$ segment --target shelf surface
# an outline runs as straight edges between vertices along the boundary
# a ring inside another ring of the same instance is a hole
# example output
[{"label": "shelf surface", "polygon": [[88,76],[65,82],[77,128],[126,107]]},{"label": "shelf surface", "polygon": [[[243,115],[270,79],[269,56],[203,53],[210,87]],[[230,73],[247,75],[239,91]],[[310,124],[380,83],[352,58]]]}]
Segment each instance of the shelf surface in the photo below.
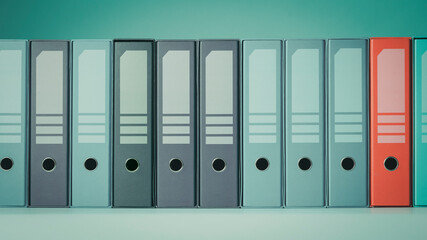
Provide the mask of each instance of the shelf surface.
[{"label": "shelf surface", "polygon": [[210,239],[214,240],[223,239],[281,239],[296,239],[300,240],[309,239],[344,239],[348,240],[373,239],[412,239],[426,239],[427,233],[427,208],[351,208],[297,209],[92,209],[78,208],[63,209],[5,208],[0,210],[0,221],[1,239],[28,239],[33,238],[47,240],[88,239],[118,240],[135,238],[152,240],[159,239],[182,239],[191,240]]}]

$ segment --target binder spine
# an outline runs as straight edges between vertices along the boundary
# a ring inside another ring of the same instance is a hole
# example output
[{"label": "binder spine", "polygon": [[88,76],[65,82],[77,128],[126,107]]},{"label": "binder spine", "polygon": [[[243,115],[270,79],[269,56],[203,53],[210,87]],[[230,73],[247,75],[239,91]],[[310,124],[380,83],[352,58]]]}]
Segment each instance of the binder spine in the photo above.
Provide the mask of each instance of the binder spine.
[{"label": "binder spine", "polygon": [[28,89],[27,85],[28,81],[28,73],[27,69],[28,63],[28,43],[24,40],[0,40],[0,94],[6,101],[0,102],[0,192],[6,193],[0,195],[0,207],[15,206],[25,206],[27,202],[27,184],[26,180],[27,174],[28,144]]},{"label": "binder spine", "polygon": [[360,207],[367,206],[368,196],[368,146],[367,142],[368,136],[368,98],[367,84],[368,74],[368,64],[367,49],[368,45],[366,39],[334,39],[329,41],[328,105],[328,176],[329,195],[328,206],[333,207]]},{"label": "binder spine", "polygon": [[243,183],[243,206],[250,207],[278,207],[282,206],[282,167],[282,133],[283,129],[282,120],[282,87],[282,41],[278,40],[256,41],[243,41],[243,48],[243,112],[242,118],[243,125],[243,138],[242,142],[243,150]]},{"label": "binder spine", "polygon": [[106,207],[110,206],[111,202],[111,138],[112,127],[110,123],[112,119],[111,112],[112,106],[111,98],[112,94],[111,69],[112,46],[110,40],[76,40],[72,42],[73,48],[73,84],[72,123],[72,201],[71,205],[75,207]]},{"label": "binder spine", "polygon": [[238,171],[239,163],[239,123],[240,119],[238,115],[239,110],[238,106],[239,92],[239,41],[229,40],[202,40],[200,44],[200,148],[200,207],[239,207],[239,175]]},{"label": "binder spine", "polygon": [[427,161],[424,160],[427,155],[426,145],[427,141],[426,129],[427,117],[427,111],[426,96],[427,96],[425,71],[427,63],[427,38],[416,38],[412,41],[413,45],[413,75],[414,79],[413,86],[413,146],[413,157],[414,161],[413,166],[413,197],[414,201],[413,202],[415,206],[427,206],[427,192],[426,188],[427,184],[427,178],[424,171],[427,169]]},{"label": "binder spine", "polygon": [[371,97],[370,110],[371,116],[370,123],[371,127],[370,144],[371,149],[370,156],[370,178],[371,206],[411,206],[411,126],[410,107],[411,85],[410,83],[411,71],[409,66],[410,62],[410,38],[371,38],[370,43],[370,63],[371,69],[370,82],[371,86],[370,93]]},{"label": "binder spine", "polygon": [[197,57],[196,48],[197,45],[195,41],[157,41],[157,65],[158,69],[157,74],[157,136],[157,167],[156,171],[157,185],[157,207],[195,207],[197,204],[197,191],[196,174],[197,170],[196,159],[197,154],[196,141],[196,77],[197,72],[196,55]]},{"label": "binder spine", "polygon": [[153,184],[152,178],[153,140],[153,98],[153,41],[116,41],[114,43],[115,59],[114,70],[115,68],[114,131],[114,194],[113,203],[114,207],[148,207],[152,206],[153,200],[152,188]]},{"label": "binder spine", "polygon": [[29,192],[29,206],[36,207],[63,207],[68,206],[68,115],[69,94],[68,91],[69,76],[68,65],[69,41],[30,41],[30,54],[31,58],[30,67],[31,71],[30,80],[30,133]]},{"label": "binder spine", "polygon": [[286,194],[286,206],[291,207],[319,207],[325,205],[325,134],[326,130],[325,125],[325,86],[324,82],[325,72],[325,44],[323,40],[286,40],[286,109],[286,149],[285,153],[286,161],[285,172],[286,184],[285,188]]}]

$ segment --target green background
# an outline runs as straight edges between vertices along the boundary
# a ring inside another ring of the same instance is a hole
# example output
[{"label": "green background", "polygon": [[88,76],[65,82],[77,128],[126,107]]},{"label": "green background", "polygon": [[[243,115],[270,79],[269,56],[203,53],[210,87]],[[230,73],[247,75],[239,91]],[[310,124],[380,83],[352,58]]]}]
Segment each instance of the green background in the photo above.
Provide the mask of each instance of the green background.
[{"label": "green background", "polygon": [[[379,0],[333,0],[325,1],[307,0],[255,1],[207,0],[189,1],[167,0],[159,1],[115,0],[67,0],[31,0],[0,0],[0,38],[23,39],[136,38],[176,39],[227,38],[253,39],[278,38],[342,38],[394,36],[427,36],[427,1]],[[6,239],[160,239],[359,239],[426,239],[427,208],[380,208],[374,209],[237,209],[222,210],[190,209],[0,209],[0,239]]]},{"label": "green background", "polygon": [[158,39],[185,38],[338,38],[382,36],[412,36],[427,35],[427,0],[327,0],[323,1],[311,0],[238,0],[194,0],[188,1],[180,0],[66,0],[0,0],[0,38],[49,39],[105,38],[154,38]]}]

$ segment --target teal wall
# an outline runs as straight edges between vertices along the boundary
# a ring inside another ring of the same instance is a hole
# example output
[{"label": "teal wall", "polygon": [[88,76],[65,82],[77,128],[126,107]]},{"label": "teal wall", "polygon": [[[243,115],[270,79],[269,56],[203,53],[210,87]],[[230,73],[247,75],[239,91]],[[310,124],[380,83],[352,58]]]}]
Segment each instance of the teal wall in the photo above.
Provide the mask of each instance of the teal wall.
[{"label": "teal wall", "polygon": [[[49,39],[106,38],[155,38],[160,39],[209,38],[338,38],[384,36],[427,36],[427,0],[331,0],[327,1],[305,0],[245,1],[215,0],[184,1],[174,0],[115,0],[28,0],[0,0],[0,38]],[[185,209],[179,210],[157,209],[0,209],[0,226],[2,239],[149,239],[310,239],[426,239],[427,208],[404,208],[392,209],[382,208],[378,209],[243,209],[221,210]]]},{"label": "teal wall", "polygon": [[412,36],[427,35],[427,1],[422,0],[283,0],[172,0],[28,0],[1,0],[0,5],[0,38],[61,39],[92,38],[230,38],[320,38],[390,36]]}]

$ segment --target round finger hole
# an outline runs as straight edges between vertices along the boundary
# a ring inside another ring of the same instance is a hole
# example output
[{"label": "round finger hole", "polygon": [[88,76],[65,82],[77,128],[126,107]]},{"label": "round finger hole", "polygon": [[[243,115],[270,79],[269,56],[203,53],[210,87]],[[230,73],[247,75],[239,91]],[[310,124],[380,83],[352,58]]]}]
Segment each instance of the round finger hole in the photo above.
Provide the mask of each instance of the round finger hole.
[{"label": "round finger hole", "polygon": [[256,165],[257,169],[261,171],[263,171],[267,169],[269,165],[269,161],[265,158],[259,158],[258,160],[257,158]]},{"label": "round finger hole", "polygon": [[10,170],[12,168],[13,164],[13,160],[9,158],[3,158],[0,163],[1,168],[6,171]]},{"label": "round finger hole", "polygon": [[307,158],[303,158],[298,161],[298,165],[300,169],[305,171],[311,168],[312,164],[311,160]]},{"label": "round finger hole", "polygon": [[353,169],[355,165],[355,163],[353,159],[349,157],[347,157],[343,159],[342,158],[341,165],[343,169],[348,171],[349,170]]},{"label": "round finger hole", "polygon": [[84,165],[87,170],[91,171],[95,170],[98,164],[96,160],[93,158],[89,158],[85,160]]},{"label": "round finger hole", "polygon": [[398,165],[398,160],[396,158],[392,157],[389,157],[385,159],[384,164],[385,168],[390,171],[393,171],[397,169]]},{"label": "round finger hole", "polygon": [[126,165],[126,169],[130,172],[136,172],[134,171],[138,170],[139,166],[139,162],[135,159],[127,159],[125,165]]},{"label": "round finger hole", "polygon": [[56,166],[56,163],[54,159],[50,158],[45,158],[47,159],[44,159],[42,163],[42,167],[45,171],[50,172],[54,170]]},{"label": "round finger hole", "polygon": [[224,170],[226,166],[226,164],[224,160],[222,159],[214,159],[212,163],[212,165],[213,169],[217,172],[220,172]]},{"label": "round finger hole", "polygon": [[183,164],[181,160],[179,159],[171,159],[169,163],[169,165],[170,169],[174,172],[178,172],[179,171],[183,168]]}]

